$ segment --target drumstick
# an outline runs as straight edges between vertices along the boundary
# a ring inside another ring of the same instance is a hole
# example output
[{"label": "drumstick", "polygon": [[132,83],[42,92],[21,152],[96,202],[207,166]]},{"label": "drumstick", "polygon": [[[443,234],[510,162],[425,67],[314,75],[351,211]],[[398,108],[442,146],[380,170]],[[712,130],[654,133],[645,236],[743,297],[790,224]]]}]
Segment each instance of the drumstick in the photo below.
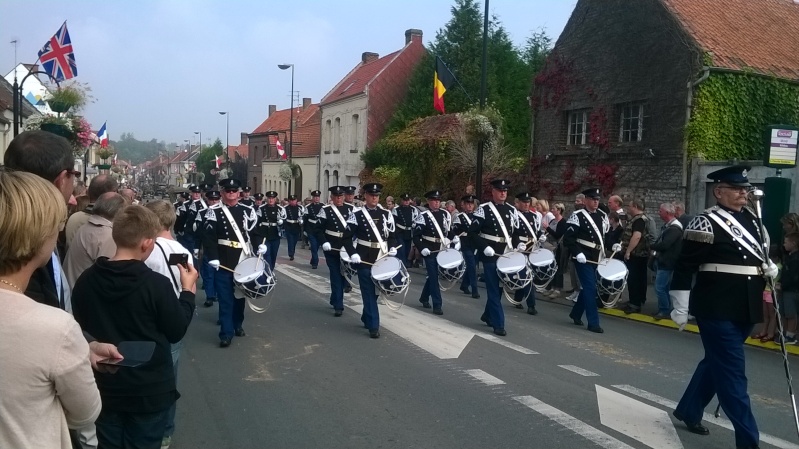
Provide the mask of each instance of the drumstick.
[{"label": "drumstick", "polygon": [[[372,266],[374,265],[373,263],[369,263],[369,262],[362,261],[360,263]],[[344,248],[332,248],[331,246],[331,251],[340,251]]]},{"label": "drumstick", "polygon": [[[602,263],[591,260],[586,260],[586,263],[589,263],[597,265],[602,265]],[[576,257],[572,257],[572,259],[576,260],[577,259]]]},{"label": "drumstick", "polygon": [[219,268],[223,269],[232,273],[236,273],[236,271],[232,269],[222,265],[219,265],[218,269]]}]

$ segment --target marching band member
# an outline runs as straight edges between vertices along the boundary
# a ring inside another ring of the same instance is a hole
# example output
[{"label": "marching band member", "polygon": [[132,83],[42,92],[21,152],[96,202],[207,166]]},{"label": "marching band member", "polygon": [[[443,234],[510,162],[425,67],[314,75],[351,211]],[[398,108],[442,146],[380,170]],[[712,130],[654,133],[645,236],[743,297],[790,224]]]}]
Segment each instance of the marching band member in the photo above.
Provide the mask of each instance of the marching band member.
[{"label": "marching band member", "polygon": [[[531,205],[533,198],[529,193],[525,192],[515,195],[518,202],[518,211],[520,222],[519,224],[517,250],[521,251],[530,252],[541,234],[541,215],[531,210]],[[536,300],[535,295],[535,287],[532,282],[529,285],[514,292],[514,299],[519,302],[525,301],[527,306],[527,313],[531,315],[537,315],[537,311],[535,307]],[[515,307],[522,310],[523,304],[519,304]]]},{"label": "marching band member", "polygon": [[[210,266],[207,251],[203,249],[200,272],[203,282],[203,289],[206,295],[206,299],[203,305],[210,308],[216,300],[216,294],[214,277],[215,269]],[[193,228],[195,232],[195,237],[198,242],[203,242],[203,237],[205,226],[205,219],[208,209],[220,207],[219,203],[221,196],[221,192],[214,190],[208,190],[205,194],[207,205],[206,209],[197,214]],[[208,187],[212,188],[214,187],[208,184]]]},{"label": "marching band member", "polygon": [[305,221],[305,232],[310,244],[311,258],[310,262],[312,269],[317,269],[319,261],[318,253],[319,243],[316,232],[319,223],[318,214],[324,205],[320,201],[321,191],[317,190],[311,191],[312,202],[305,208],[306,212]]},{"label": "marching band member", "polygon": [[473,244],[468,237],[468,231],[474,218],[474,214],[476,198],[474,195],[466,195],[461,198],[462,211],[456,213],[452,223],[451,238],[459,237],[461,249],[465,264],[465,271],[460,283],[460,290],[466,294],[470,294],[474,298],[480,298],[477,288],[476,261],[475,249]]},{"label": "marching band member", "polygon": [[257,193],[252,197],[253,199],[253,205],[252,207],[257,210],[263,203],[264,198],[264,194],[262,193]]},{"label": "marching band member", "polygon": [[361,320],[369,331],[370,338],[379,338],[379,314],[377,303],[376,287],[371,277],[371,267],[377,259],[385,255],[396,256],[395,224],[390,212],[378,206],[380,196],[383,185],[376,183],[370,183],[363,186],[365,194],[365,203],[363,207],[352,211],[348,219],[347,231],[344,236],[344,245],[350,257],[351,262],[357,266],[358,277],[363,303],[363,312]]},{"label": "marching band member", "polygon": [[355,207],[355,195],[358,189],[357,186],[348,186],[345,188],[344,199],[344,203],[352,206]]},{"label": "marching band member", "polygon": [[[244,317],[245,299],[234,297],[234,285],[233,270],[243,258],[253,256],[249,233],[255,226],[258,218],[251,207],[238,204],[240,181],[233,179],[225,179],[220,182],[220,187],[224,190],[223,203],[218,207],[208,209],[205,219],[204,246],[210,260],[209,265],[218,271],[214,274],[215,286],[219,300],[220,340],[220,347],[229,347],[234,336],[241,337],[246,335],[242,326]],[[266,253],[266,245],[258,245],[258,255]],[[218,270],[221,265],[230,270]]]},{"label": "marching band member", "polygon": [[349,283],[341,273],[340,249],[344,246],[343,238],[347,230],[347,221],[352,211],[352,206],[344,203],[344,186],[335,186],[328,189],[332,198],[332,204],[323,206],[316,215],[318,223],[315,229],[314,240],[321,243],[329,273],[331,288],[330,304],[334,309],[334,316],[339,317],[343,314],[343,295],[345,291],[344,285]]},{"label": "marching band member", "polygon": [[604,255],[604,235],[609,231],[610,226],[607,214],[598,208],[601,196],[598,188],[591,188],[581,192],[585,196],[583,200],[583,208],[574,211],[567,221],[567,228],[563,238],[564,245],[575,260],[574,266],[582,288],[576,301],[569,315],[575,325],[583,326],[582,317],[584,312],[588,322],[588,330],[597,333],[605,332],[599,325],[599,316],[596,301],[597,292],[596,285],[596,265]]},{"label": "marching band member", "polygon": [[507,192],[511,182],[503,179],[496,179],[492,181],[492,201],[480,205],[475,211],[473,220],[469,230],[469,238],[475,242],[480,255],[480,259],[483,264],[487,295],[486,305],[481,320],[493,328],[496,335],[503,336],[507,335],[504,324],[504,311],[501,305],[502,286],[497,269],[497,258],[512,248],[512,238],[515,234],[519,226],[519,218],[516,208],[506,203]]},{"label": "marching band member", "polygon": [[[762,235],[755,213],[747,206],[747,193],[751,187],[746,172],[752,167],[738,165],[724,168],[708,174],[708,178],[714,182],[713,192],[718,204],[691,220],[684,233],[682,250],[676,265],[670,291],[674,304],[672,319],[682,327],[686,324],[688,312],[695,317],[706,356],[700,361],[684,394],[673,414],[687,425],[689,431],[704,436],[710,432],[701,422],[704,410],[715,394],[734,428],[736,448],[757,448],[759,443],[759,434],[748,395],[743,344],[752,331],[753,325],[763,321],[762,296],[768,278],[776,277],[778,269],[763,251],[763,241],[767,236]],[[695,274],[697,279],[691,288],[692,279]]]},{"label": "marching band member", "polygon": [[197,186],[192,183],[189,187],[191,194],[191,201],[188,206],[184,206],[185,214],[185,220],[183,230],[182,245],[192,253],[194,260],[193,264],[196,268],[198,265],[199,249],[201,245],[202,238],[198,234],[195,225],[198,217],[207,209],[207,205],[202,197],[203,192],[207,190],[207,185]]},{"label": "marching band member", "polygon": [[[184,238],[184,231],[187,219],[188,208],[193,199],[192,197],[195,192],[183,192],[176,203],[176,221],[173,227],[177,241],[186,248],[188,244]],[[196,187],[193,183],[188,188]],[[182,202],[180,198],[184,198]],[[199,188],[196,193],[199,193]]]},{"label": "marching band member", "polygon": [[409,266],[409,257],[412,246],[412,233],[415,221],[419,213],[417,209],[410,205],[411,196],[407,193],[403,193],[400,197],[400,205],[393,208],[392,213],[397,231],[397,238],[401,245],[398,251],[397,257],[407,266]]},{"label": "marching band member", "polygon": [[241,191],[241,196],[239,200],[240,204],[251,207],[254,207],[255,203],[252,197],[250,197],[251,187],[246,185]]},{"label": "marching band member", "polygon": [[255,233],[261,241],[265,240],[265,244],[268,249],[266,258],[271,267],[274,271],[277,256],[280,244],[280,232],[279,227],[282,226],[286,217],[286,213],[283,207],[277,204],[278,195],[276,191],[269,191],[265,194],[267,199],[266,203],[256,210],[258,221]]},{"label": "marching band member", "polygon": [[[436,256],[438,252],[449,247],[450,243],[448,236],[450,232],[451,219],[449,213],[445,209],[440,209],[441,197],[441,192],[433,189],[425,194],[429,209],[419,214],[414,222],[414,242],[424,258],[427,277],[419,300],[424,308],[431,308],[430,300],[432,296],[432,303],[433,313],[437,315],[443,315],[442,306],[442,299],[438,277],[438,265]],[[453,241],[456,250],[460,249],[459,236],[454,236]]]},{"label": "marching band member", "polygon": [[289,203],[284,209],[286,215],[284,229],[287,241],[287,248],[290,261],[294,260],[295,251],[297,242],[300,238],[302,227],[304,220],[305,210],[303,206],[298,204],[298,200],[295,194],[288,197]]}]

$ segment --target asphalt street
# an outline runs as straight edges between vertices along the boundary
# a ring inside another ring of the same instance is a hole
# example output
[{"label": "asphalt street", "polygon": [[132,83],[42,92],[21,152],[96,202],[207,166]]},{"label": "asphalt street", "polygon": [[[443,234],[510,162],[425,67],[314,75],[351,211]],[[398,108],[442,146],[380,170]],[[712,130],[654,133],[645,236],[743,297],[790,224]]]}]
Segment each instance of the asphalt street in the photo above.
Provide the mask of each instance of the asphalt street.
[{"label": "asphalt street", "polygon": [[[496,337],[480,320],[486,292],[480,283],[481,299],[473,299],[454,288],[444,293],[443,316],[435,316],[417,302],[425,278],[421,270],[412,270],[412,280],[404,307],[396,313],[381,305],[381,339],[371,339],[359,320],[360,298],[357,290],[345,296],[345,315],[336,319],[328,303],[327,269],[322,259],[318,270],[311,270],[307,251],[298,249],[295,262],[287,260],[284,240],[278,260],[278,284],[270,297],[257,303],[268,308],[262,315],[245,310],[245,337],[235,338],[230,348],[218,348],[217,307],[199,309],[184,341],[178,384],[180,397],[172,448],[525,448],[734,448],[733,429],[723,413],[718,419],[712,417],[716,402],[707,407],[705,423],[710,429],[709,437],[692,434],[670,415],[703,352],[699,335],[616,316],[601,315],[604,334],[595,334],[570,323],[568,306],[554,301],[538,301],[538,316],[531,316],[505,302],[507,337]],[[782,360],[778,352],[757,347],[746,347],[749,390],[761,434],[761,447],[799,448]],[[797,377],[799,358],[790,355],[792,376]],[[205,299],[198,293],[198,305]]]}]

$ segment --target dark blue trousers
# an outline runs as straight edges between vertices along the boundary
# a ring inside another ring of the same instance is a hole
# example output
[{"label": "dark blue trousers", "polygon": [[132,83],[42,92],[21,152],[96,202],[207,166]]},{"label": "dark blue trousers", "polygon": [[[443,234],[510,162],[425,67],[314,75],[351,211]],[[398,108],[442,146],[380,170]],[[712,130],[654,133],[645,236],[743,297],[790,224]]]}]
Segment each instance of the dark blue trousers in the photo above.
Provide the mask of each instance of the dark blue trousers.
[{"label": "dark blue trousers", "polygon": [[300,231],[290,230],[287,229],[285,232],[287,243],[287,248],[289,257],[294,257],[295,253],[296,245],[300,237]]},{"label": "dark blue trousers", "polygon": [[329,270],[330,284],[331,288],[330,303],[335,310],[339,311],[343,310],[343,295],[344,283],[347,282],[341,274],[341,266],[340,253],[337,251],[329,251],[324,253],[327,266]]},{"label": "dark blue trousers", "polygon": [[438,266],[436,256],[431,254],[430,256],[424,257],[424,261],[427,274],[427,278],[422,291],[420,299],[420,302],[427,303],[432,296],[432,307],[435,309],[441,309],[443,300],[442,299],[438,278]]},{"label": "dark blue trousers", "polygon": [[400,239],[401,246],[397,250],[397,255],[396,257],[400,259],[404,265],[409,266],[408,256],[409,257],[412,245],[412,239]]},{"label": "dark blue trousers", "polygon": [[573,320],[580,320],[585,312],[588,327],[599,327],[599,316],[596,301],[597,294],[596,285],[596,265],[587,263],[580,263],[574,262],[574,267],[582,288],[580,291],[577,302],[574,305],[569,315]]},{"label": "dark blue trousers", "polygon": [[216,290],[218,295],[220,328],[219,339],[232,339],[235,329],[241,328],[243,323],[245,302],[244,298],[235,298],[234,293],[233,273],[221,270],[216,272],[214,277]]},{"label": "dark blue trousers", "polygon": [[536,294],[534,285],[531,283],[526,287],[522,289],[516,290],[514,293],[514,299],[520,302],[525,301],[527,307],[531,307],[535,308],[536,301],[535,294]]},{"label": "dark blue trousers", "polygon": [[705,352],[704,360],[700,361],[684,394],[676,408],[676,412],[681,415],[686,423],[695,424],[700,422],[705,408],[716,394],[725,413],[734,427],[736,447],[753,447],[759,444],[759,433],[751,408],[750,399],[747,392],[747,379],[745,373],[745,358],[743,344],[753,329],[752,324],[727,321],[696,318]]},{"label": "dark blue trousers", "polygon": [[489,320],[494,329],[504,329],[504,311],[501,305],[502,293],[502,288],[500,285],[500,281],[496,266],[496,260],[485,258],[483,263],[487,297],[484,314]]},{"label": "dark blue trousers", "polygon": [[265,244],[267,247],[266,260],[269,260],[270,266],[274,271],[277,255],[279,250],[280,242],[280,237],[272,240],[266,240]]},{"label": "dark blue trousers", "polygon": [[319,259],[318,254],[319,246],[318,241],[316,236],[311,233],[308,233],[307,237],[310,244],[311,258],[310,262],[313,267],[317,267],[319,263]]},{"label": "dark blue trousers", "polygon": [[465,271],[460,286],[461,290],[472,294],[477,293],[476,257],[474,249],[462,249],[462,253],[465,263]]},{"label": "dark blue trousers", "polygon": [[366,328],[371,331],[379,329],[379,314],[377,302],[376,287],[372,279],[371,272],[371,267],[362,263],[357,271],[358,275],[359,285],[363,302],[363,310],[361,320]]},{"label": "dark blue trousers", "polygon": [[126,448],[159,449],[167,420],[168,408],[162,411],[151,413],[136,413],[102,410],[95,423],[99,447],[108,448]]},{"label": "dark blue trousers", "polygon": [[202,263],[200,271],[203,281],[203,288],[206,295],[206,299],[211,300],[216,300],[217,295],[216,293],[215,282],[214,277],[216,273],[216,270],[208,264],[209,260],[204,252],[202,259]]}]

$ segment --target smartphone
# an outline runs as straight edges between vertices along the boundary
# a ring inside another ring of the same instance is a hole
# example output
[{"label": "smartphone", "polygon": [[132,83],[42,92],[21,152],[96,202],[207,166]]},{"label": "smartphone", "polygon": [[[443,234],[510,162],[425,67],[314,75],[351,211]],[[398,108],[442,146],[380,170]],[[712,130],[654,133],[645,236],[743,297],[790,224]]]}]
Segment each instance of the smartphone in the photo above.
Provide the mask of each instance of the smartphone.
[{"label": "smartphone", "polygon": [[128,367],[136,367],[141,365],[145,362],[141,361],[124,359],[104,359],[99,361],[96,363],[106,365]]},{"label": "smartphone", "polygon": [[176,253],[172,253],[174,254],[170,254],[168,261],[169,265],[177,265],[188,266],[188,254]]}]

